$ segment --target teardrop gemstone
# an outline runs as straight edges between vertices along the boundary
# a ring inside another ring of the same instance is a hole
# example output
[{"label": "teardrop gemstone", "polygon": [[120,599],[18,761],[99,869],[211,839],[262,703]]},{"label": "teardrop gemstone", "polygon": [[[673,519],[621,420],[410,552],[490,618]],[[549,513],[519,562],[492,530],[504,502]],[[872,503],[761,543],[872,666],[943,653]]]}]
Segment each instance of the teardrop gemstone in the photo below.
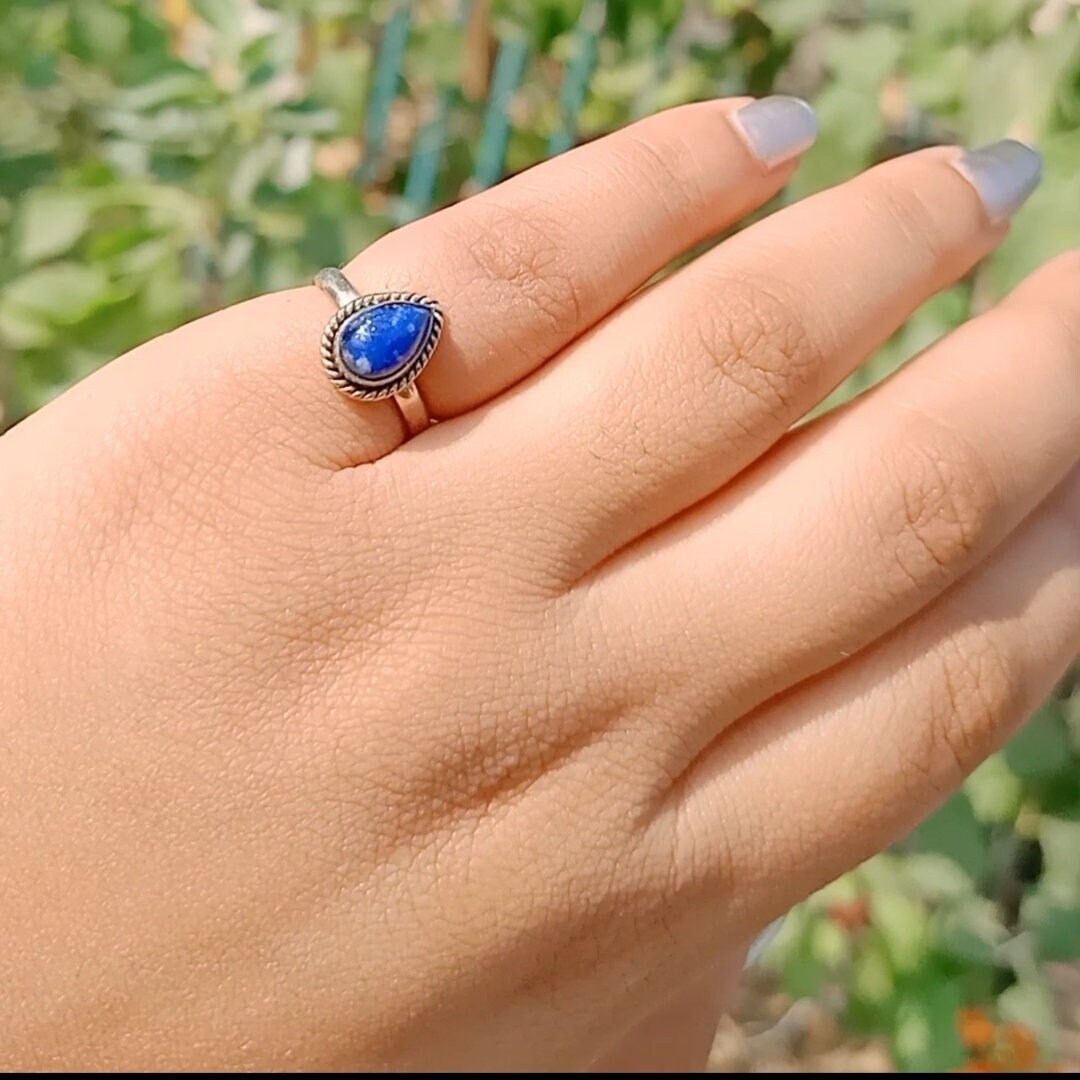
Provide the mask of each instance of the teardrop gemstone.
[{"label": "teardrop gemstone", "polygon": [[381,304],[365,309],[348,318],[342,325],[339,332],[339,346],[341,359],[351,371],[360,376],[373,377],[387,376],[406,366],[424,346],[432,330],[434,313],[424,305],[403,301],[395,301]]}]

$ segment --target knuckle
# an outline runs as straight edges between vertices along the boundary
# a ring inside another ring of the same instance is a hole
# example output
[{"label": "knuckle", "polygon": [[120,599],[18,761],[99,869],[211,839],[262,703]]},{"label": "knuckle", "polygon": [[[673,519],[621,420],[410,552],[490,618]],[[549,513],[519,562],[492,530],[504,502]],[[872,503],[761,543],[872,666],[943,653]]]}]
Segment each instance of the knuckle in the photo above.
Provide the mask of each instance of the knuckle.
[{"label": "knuckle", "polygon": [[875,177],[867,198],[875,217],[891,225],[899,235],[906,251],[924,253],[929,265],[935,265],[944,260],[949,252],[948,236],[940,221],[940,214],[923,190],[921,185],[905,182],[880,174]]},{"label": "knuckle", "polygon": [[1048,323],[1047,332],[1055,346],[1059,341],[1063,354],[1080,359],[1080,251],[1061,256],[1048,266],[1048,270],[1056,279],[1055,297],[1045,300],[1043,307]]},{"label": "knuckle", "polygon": [[925,740],[920,750],[920,770],[950,791],[974,769],[998,742],[996,735],[1005,728],[1026,699],[1021,667],[1007,649],[984,627],[972,625],[961,635],[940,646],[936,656],[937,676],[930,706]]},{"label": "knuckle", "polygon": [[871,500],[882,540],[905,576],[917,585],[951,578],[969,563],[981,543],[1000,500],[991,467],[971,442],[939,424],[920,417],[919,422],[906,424],[880,453],[876,463],[888,478],[883,492],[875,491]]},{"label": "knuckle", "polygon": [[1061,255],[1050,261],[1022,284],[998,306],[981,315],[977,321],[984,325],[1004,351],[1022,353],[1036,350],[1057,366],[1065,361],[1064,369],[1073,381],[1080,380],[1080,250]]},{"label": "knuckle", "polygon": [[476,310],[491,310],[493,302],[513,315],[512,325],[527,326],[534,342],[538,330],[551,336],[544,346],[552,347],[574,333],[591,305],[585,293],[586,285],[573,271],[571,254],[575,248],[562,212],[539,201],[531,201],[529,214],[497,200],[492,194],[448,227],[449,265],[465,266],[466,287],[482,293]]},{"label": "knuckle", "polygon": [[645,189],[651,205],[657,206],[670,220],[686,219],[688,207],[706,206],[714,189],[713,178],[701,160],[700,143],[687,128],[687,124],[673,123],[670,114],[662,115],[642,124],[625,129],[611,145],[613,171],[622,175],[628,187]]},{"label": "knuckle", "polygon": [[697,346],[709,362],[705,373],[711,388],[727,398],[733,387],[742,399],[739,411],[745,426],[757,430],[763,423],[788,425],[805,412],[817,399],[823,376],[826,354],[800,313],[804,306],[797,296],[787,293],[783,285],[756,279],[726,277],[706,284],[710,294],[722,296],[724,303],[710,306],[696,324],[699,337]]}]

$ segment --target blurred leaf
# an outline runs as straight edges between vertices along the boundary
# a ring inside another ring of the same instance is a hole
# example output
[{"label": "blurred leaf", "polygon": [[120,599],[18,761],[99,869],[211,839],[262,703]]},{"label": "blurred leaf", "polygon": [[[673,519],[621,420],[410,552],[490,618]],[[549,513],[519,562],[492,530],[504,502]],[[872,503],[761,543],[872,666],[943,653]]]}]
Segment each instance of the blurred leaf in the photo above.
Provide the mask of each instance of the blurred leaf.
[{"label": "blurred leaf", "polygon": [[110,298],[111,287],[108,275],[102,267],[68,262],[48,265],[31,270],[7,286],[0,300],[0,310],[48,325],[73,325],[86,318]]},{"label": "blurred leaf", "polygon": [[22,263],[28,265],[66,253],[83,237],[90,223],[93,208],[91,199],[85,191],[43,188],[29,191],[19,205],[17,230],[18,240],[16,255]]},{"label": "blurred leaf", "polygon": [[191,0],[192,7],[213,29],[217,31],[227,40],[238,38],[242,11],[242,5],[234,0]]},{"label": "blurred leaf", "polygon": [[754,8],[761,19],[776,33],[788,38],[795,38],[820,23],[838,6],[836,0],[761,0]]},{"label": "blurred leaf", "polygon": [[[830,38],[827,49],[827,62],[846,89],[865,94],[875,92],[889,74],[894,72],[904,52],[904,36],[901,30],[888,24],[870,23],[857,30],[835,32]],[[874,100],[864,100],[864,108],[875,108]]]},{"label": "blurred leaf", "polygon": [[1067,898],[1080,907],[1080,821],[1048,816],[1044,814],[1039,821],[1039,837],[1042,847],[1045,866],[1041,883],[1049,893],[1059,898]]},{"label": "blurred leaf", "polygon": [[972,899],[951,909],[940,918],[937,928],[938,947],[946,955],[979,965],[994,965],[998,959],[998,949],[1010,936],[1001,922],[994,904],[990,901],[980,898]]},{"label": "blurred leaf", "polygon": [[1072,764],[1072,756],[1062,708],[1057,702],[1051,702],[1038,712],[1013,738],[1005,748],[1004,759],[1013,774],[1023,780],[1036,780],[1050,777]]},{"label": "blurred leaf", "polygon": [[901,1070],[916,1072],[942,1072],[957,1068],[966,1060],[966,1053],[957,1028],[957,1016],[964,1001],[957,984],[943,979],[940,972],[931,970],[925,973],[925,978],[906,994],[897,1007],[892,1051]]},{"label": "blurred leaf", "polygon": [[821,129],[818,140],[806,156],[791,185],[793,193],[798,197],[820,190],[855,175],[868,160],[873,158],[875,150],[884,133],[884,121],[872,98],[866,92],[837,80],[821,92],[814,101]]},{"label": "blurred leaf", "polygon": [[871,942],[861,950],[854,962],[851,981],[852,991],[865,1003],[880,1007],[885,1006],[892,998],[895,992],[895,986],[892,967],[887,953],[882,945],[876,942]]},{"label": "blurred leaf", "polygon": [[829,977],[829,969],[815,953],[813,938],[813,928],[820,923],[807,913],[797,911],[789,915],[787,923],[782,930],[782,939],[778,944],[784,945],[783,983],[788,992],[793,998],[812,997],[816,995]]},{"label": "blurred leaf", "polygon": [[78,4],[72,4],[69,24],[71,52],[82,59],[105,63],[112,63],[122,56],[128,44],[129,23],[122,9],[104,0],[79,0]]},{"label": "blurred leaf", "polygon": [[940,854],[955,863],[975,883],[982,881],[986,874],[988,863],[988,832],[975,815],[971,801],[965,792],[961,791],[952,796],[939,810],[919,826],[914,835],[921,850]]},{"label": "blurred leaf", "polygon": [[1051,779],[1040,784],[1038,795],[1041,811],[1055,818],[1075,821],[1080,821],[1080,764],[1074,759],[1073,767],[1066,768]]},{"label": "blurred leaf", "polygon": [[159,108],[167,104],[210,104],[212,92],[205,78],[191,70],[179,70],[162,74],[130,88],[117,92],[112,98],[111,107],[119,112],[143,112]]},{"label": "blurred leaf", "polygon": [[900,893],[879,893],[872,898],[871,913],[871,923],[880,933],[894,970],[901,974],[916,970],[925,957],[928,944],[928,919],[926,909],[917,901]]},{"label": "blurred leaf", "polygon": [[[33,316],[6,302],[0,296],[0,343],[14,350],[38,350],[46,348],[53,341],[54,335],[52,329]],[[33,378],[34,370],[24,364],[20,369],[26,377]],[[9,419],[5,412],[4,419]]]},{"label": "blurred leaf", "polygon": [[371,67],[371,51],[366,45],[358,44],[331,52],[321,57],[311,76],[311,89],[313,96],[334,109],[337,115],[336,129],[355,134],[360,132],[367,104],[367,93]]},{"label": "blurred leaf", "polygon": [[926,39],[947,41],[964,33],[975,9],[984,0],[915,0],[911,0],[910,5],[913,29],[916,34]]},{"label": "blurred leaf", "polygon": [[[1032,925],[1035,936],[1039,955],[1043,960],[1054,961],[1068,961],[1080,959],[1080,906],[1065,907],[1050,905],[1046,905],[1038,909]],[[1025,908],[1025,916],[1029,909]]]},{"label": "blurred leaf", "polygon": [[1001,994],[998,1000],[999,1011],[1003,1019],[1011,1022],[1024,1024],[1035,1032],[1044,1055],[1051,1059],[1055,1056],[1057,1048],[1057,1030],[1053,999],[1046,983],[1033,978],[1020,980]]},{"label": "blurred leaf", "polygon": [[[920,895],[931,901],[954,901],[974,895],[979,875],[972,875],[961,864],[945,855],[934,852],[908,854],[904,862],[904,875]],[[974,866],[974,860],[968,858],[968,862]]]},{"label": "blurred leaf", "polygon": [[978,821],[990,823],[1005,823],[1014,821],[1019,808],[1023,793],[1022,783],[1009,769],[1001,755],[994,755],[978,767],[965,784],[964,788]]},{"label": "blurred leaf", "polygon": [[968,42],[959,42],[943,49],[939,47],[922,53],[917,50],[912,59],[912,68],[909,90],[914,101],[924,108],[941,111],[951,116],[957,109],[970,82],[972,66],[977,62],[977,54]]},{"label": "blurred leaf", "polygon": [[811,932],[811,949],[815,958],[828,969],[836,969],[847,957],[849,952],[848,937],[842,928],[830,920],[822,920],[815,923]]}]

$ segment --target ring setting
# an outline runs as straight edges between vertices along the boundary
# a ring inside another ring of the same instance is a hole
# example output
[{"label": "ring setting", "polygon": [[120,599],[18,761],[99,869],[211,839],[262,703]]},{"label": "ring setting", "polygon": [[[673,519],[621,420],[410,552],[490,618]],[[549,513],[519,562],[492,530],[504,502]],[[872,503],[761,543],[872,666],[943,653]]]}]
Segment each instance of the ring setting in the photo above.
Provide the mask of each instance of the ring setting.
[{"label": "ring setting", "polygon": [[361,295],[338,269],[328,267],[317,275],[313,282],[338,303],[338,308],[326,325],[321,338],[321,355],[324,368],[332,383],[345,394],[363,400],[396,399],[413,434],[428,422],[425,413],[422,426],[416,418],[418,407],[422,408],[414,383],[436,349],[443,326],[443,313],[437,301],[420,293],[386,292]]}]

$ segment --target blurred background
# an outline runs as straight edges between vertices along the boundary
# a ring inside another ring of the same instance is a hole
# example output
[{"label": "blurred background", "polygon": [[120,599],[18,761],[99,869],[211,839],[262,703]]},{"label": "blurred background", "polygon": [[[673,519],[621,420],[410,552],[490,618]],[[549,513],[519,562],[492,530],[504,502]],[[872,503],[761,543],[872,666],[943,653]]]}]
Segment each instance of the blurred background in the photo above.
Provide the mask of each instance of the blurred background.
[{"label": "blurred background", "polygon": [[[798,198],[890,156],[940,141],[978,144],[1007,134],[1037,143],[1046,155],[1047,176],[1000,252],[965,281],[931,301],[831,402],[853,395],[990,302],[1046,257],[1080,242],[1080,0],[439,0],[0,0],[0,431],[116,354],[199,314],[258,292],[299,284],[399,224],[646,113],[683,101],[727,94],[789,92],[816,103],[822,135],[783,199]],[[804,903],[746,978],[735,1015],[721,1026],[713,1056],[714,1068],[1004,1071],[1080,1067],[1080,677],[1073,675],[1021,733],[913,836]]]}]

